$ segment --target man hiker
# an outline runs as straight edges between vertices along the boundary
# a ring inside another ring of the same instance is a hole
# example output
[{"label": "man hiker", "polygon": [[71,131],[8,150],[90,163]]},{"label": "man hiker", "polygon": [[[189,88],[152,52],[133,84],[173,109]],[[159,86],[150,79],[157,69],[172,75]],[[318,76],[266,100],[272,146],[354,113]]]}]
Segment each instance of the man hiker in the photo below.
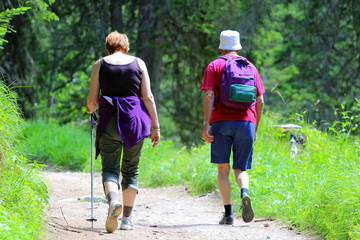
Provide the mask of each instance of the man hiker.
[{"label": "man hiker", "polygon": [[[254,217],[254,213],[250,199],[249,188],[249,177],[246,170],[252,168],[252,159],[254,143],[264,104],[263,95],[265,91],[262,81],[256,67],[245,58],[238,55],[241,48],[240,41],[240,35],[237,31],[228,30],[221,32],[219,49],[222,56],[209,63],[206,69],[201,89],[205,91],[203,102],[204,120],[203,133],[203,137],[206,142],[211,143],[211,162],[217,164],[218,168],[218,184],[225,210],[225,214],[218,224],[225,224],[232,225],[234,221],[231,200],[231,186],[229,178],[230,168],[230,154],[232,149],[233,155],[233,160],[232,167],[234,171],[236,181],[241,190],[239,194],[242,200],[242,217],[245,222],[251,222]],[[239,76],[231,76],[232,72],[237,73]]]}]

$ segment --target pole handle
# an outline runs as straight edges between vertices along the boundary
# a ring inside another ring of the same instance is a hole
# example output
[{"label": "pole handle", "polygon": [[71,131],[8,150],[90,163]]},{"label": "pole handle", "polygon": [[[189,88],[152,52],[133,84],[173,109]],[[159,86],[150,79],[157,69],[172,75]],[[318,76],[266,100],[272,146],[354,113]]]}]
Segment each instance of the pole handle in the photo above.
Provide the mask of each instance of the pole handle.
[{"label": "pole handle", "polygon": [[91,114],[91,126],[92,128],[96,126],[97,124],[98,118],[95,112]]}]

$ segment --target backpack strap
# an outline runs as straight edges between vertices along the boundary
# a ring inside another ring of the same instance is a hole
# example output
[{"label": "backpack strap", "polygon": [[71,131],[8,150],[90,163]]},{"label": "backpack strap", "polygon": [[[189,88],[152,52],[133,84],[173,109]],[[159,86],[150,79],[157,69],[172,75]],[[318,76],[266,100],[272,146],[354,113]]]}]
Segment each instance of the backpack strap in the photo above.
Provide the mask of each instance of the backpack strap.
[{"label": "backpack strap", "polygon": [[223,55],[217,58],[219,59],[230,60],[231,58],[229,56]]},{"label": "backpack strap", "polygon": [[223,59],[227,61],[233,59],[237,61],[238,60],[245,62],[248,64],[250,63],[245,57],[239,56],[235,57],[231,57],[227,55],[223,55],[217,58],[219,59]]}]

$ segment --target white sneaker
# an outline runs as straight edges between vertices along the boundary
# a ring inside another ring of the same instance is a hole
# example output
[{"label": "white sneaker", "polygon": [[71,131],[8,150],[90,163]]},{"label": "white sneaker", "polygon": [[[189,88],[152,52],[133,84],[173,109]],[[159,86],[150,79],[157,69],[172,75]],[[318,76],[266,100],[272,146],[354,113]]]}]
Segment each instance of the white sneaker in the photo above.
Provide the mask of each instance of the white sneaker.
[{"label": "white sneaker", "polygon": [[108,215],[105,226],[107,232],[111,233],[115,231],[117,229],[118,225],[118,218],[121,213],[122,209],[122,205],[118,202],[113,202],[109,207],[108,211]]},{"label": "white sneaker", "polygon": [[133,225],[130,218],[128,217],[123,217],[121,221],[120,229],[123,230],[131,230],[133,229]]}]

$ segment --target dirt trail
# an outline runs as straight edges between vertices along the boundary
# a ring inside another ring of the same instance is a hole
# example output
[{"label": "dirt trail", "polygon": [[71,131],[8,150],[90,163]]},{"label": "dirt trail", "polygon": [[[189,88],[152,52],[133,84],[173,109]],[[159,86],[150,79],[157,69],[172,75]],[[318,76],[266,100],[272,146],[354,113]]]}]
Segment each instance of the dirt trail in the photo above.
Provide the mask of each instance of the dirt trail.
[{"label": "dirt trail", "polygon": [[[111,234],[106,233],[104,226],[107,212],[107,203],[96,203],[94,211],[97,221],[93,223],[93,229],[91,223],[85,220],[91,216],[90,202],[77,200],[81,198],[90,196],[90,173],[60,172],[45,172],[51,189],[50,207],[47,213],[49,219],[45,238],[49,240],[80,240],[85,239],[90,240],[131,239],[225,239],[264,240],[270,239],[277,240],[313,240],[317,238],[307,236],[294,230],[290,230],[285,226],[273,221],[262,221],[258,219],[250,223],[244,223],[241,218],[236,219],[233,226],[218,225],[222,210],[220,198],[215,193],[200,197],[193,197],[188,194],[184,186],[153,189],[141,188],[137,199],[133,214],[134,229],[129,231],[118,230]],[[100,174],[95,174],[95,197],[103,197]]]}]

